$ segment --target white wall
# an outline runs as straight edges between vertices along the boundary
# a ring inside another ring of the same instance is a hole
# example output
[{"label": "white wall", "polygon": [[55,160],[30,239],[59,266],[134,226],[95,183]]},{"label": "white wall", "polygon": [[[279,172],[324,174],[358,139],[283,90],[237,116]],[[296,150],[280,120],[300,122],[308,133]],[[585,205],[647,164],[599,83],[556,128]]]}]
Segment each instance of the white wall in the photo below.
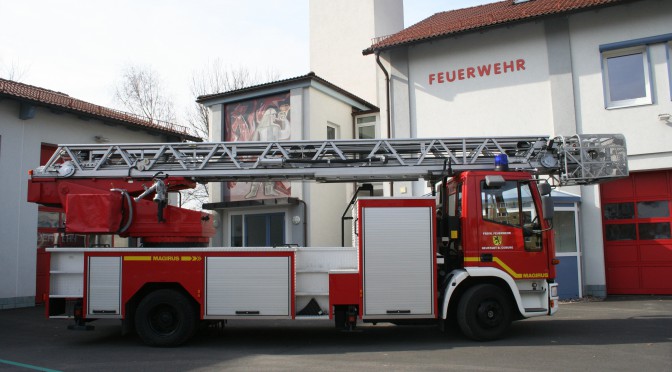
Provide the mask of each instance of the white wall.
[{"label": "white wall", "polygon": [[[553,131],[547,52],[542,24],[527,24],[509,28],[440,41],[425,43],[409,48],[409,82],[411,89],[409,105],[411,132],[417,137],[506,136],[515,135],[548,134]],[[490,65],[490,74],[481,76],[477,68]],[[446,73],[453,77],[457,74],[455,81],[448,83]],[[473,75],[469,75],[469,68],[475,68]],[[514,65],[513,72],[510,68],[512,60]],[[404,124],[394,121],[395,126]],[[503,62],[507,63],[506,72],[504,68]],[[394,105],[404,105],[402,101]]]},{"label": "white wall", "polygon": [[0,308],[9,307],[32,306],[35,294],[37,225],[37,205],[27,202],[27,193],[28,171],[39,166],[41,144],[92,143],[94,136],[104,136],[112,142],[164,142],[166,137],[152,135],[143,130],[133,131],[121,126],[106,125],[97,120],[82,120],[73,115],[65,113],[55,114],[48,109],[37,107],[35,118],[28,120],[19,120],[19,103],[8,99],[0,100],[0,175],[0,233]]},{"label": "white wall", "polygon": [[[348,184],[339,183],[327,184],[320,184],[312,182],[302,184],[309,210],[308,233],[308,239],[310,246],[339,246],[341,242],[341,216],[352,194],[352,187]],[[353,123],[351,106],[336,100],[315,89],[309,89],[310,103],[309,118],[307,124],[310,128],[310,136],[303,139],[318,140],[327,140],[326,129],[328,121],[338,125],[341,139],[353,139]],[[350,231],[348,226],[345,231]],[[347,240],[346,245],[351,242]]]},{"label": "white wall", "polygon": [[574,78],[577,94],[578,125],[583,133],[623,133],[626,137],[631,170],[672,168],[672,125],[658,120],[658,113],[672,113],[672,102],[670,94],[669,44],[654,44],[649,47],[654,103],[650,105],[612,109],[605,109],[601,61],[599,45],[620,42],[670,33],[672,20],[672,2],[652,0],[603,9],[598,12],[581,13],[570,18],[572,59],[574,68]]},{"label": "white wall", "polygon": [[370,46],[373,38],[395,33],[403,29],[403,0],[310,0],[310,68],[324,79],[374,104],[377,99],[377,67],[374,55],[362,56],[362,51]]}]

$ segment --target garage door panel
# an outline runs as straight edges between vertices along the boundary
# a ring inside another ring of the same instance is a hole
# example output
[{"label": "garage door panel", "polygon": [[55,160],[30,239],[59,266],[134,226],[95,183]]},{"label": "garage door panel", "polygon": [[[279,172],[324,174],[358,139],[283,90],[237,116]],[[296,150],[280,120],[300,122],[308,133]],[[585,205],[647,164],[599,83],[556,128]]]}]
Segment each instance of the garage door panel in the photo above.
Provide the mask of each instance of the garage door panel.
[{"label": "garage door panel", "polygon": [[672,294],[672,173],[671,169],[666,171],[639,172],[633,173],[626,179],[601,185],[601,203],[603,211],[603,222],[605,241],[604,247],[608,294]]},{"label": "garage door panel", "polygon": [[635,174],[635,189],[637,197],[639,198],[663,196],[668,194],[667,176],[666,172],[651,172],[647,173]]},{"label": "garage door panel", "polygon": [[[672,244],[647,244],[641,246],[641,261],[667,261],[672,265]],[[672,267],[667,268],[672,272]]]},{"label": "garage door panel", "polygon": [[638,258],[636,245],[619,245],[617,246],[609,246],[605,247],[605,255],[607,263],[613,263],[637,261]]},{"label": "garage door panel", "polygon": [[626,292],[617,292],[620,290],[628,289],[630,290],[640,288],[639,271],[638,267],[611,267],[607,269],[607,281],[608,291],[611,293],[628,293]]},{"label": "garage door panel", "polygon": [[632,198],[634,195],[634,190],[633,183],[631,178],[626,178],[609,182],[609,183],[604,185],[609,187],[603,187],[601,191],[602,198],[605,200],[615,199]]},{"label": "garage door panel", "polygon": [[672,294],[672,288],[670,288],[670,284],[672,281],[672,271],[669,267],[659,266],[657,267],[648,267],[642,268],[642,286],[645,288],[649,288],[654,290],[655,294]]}]

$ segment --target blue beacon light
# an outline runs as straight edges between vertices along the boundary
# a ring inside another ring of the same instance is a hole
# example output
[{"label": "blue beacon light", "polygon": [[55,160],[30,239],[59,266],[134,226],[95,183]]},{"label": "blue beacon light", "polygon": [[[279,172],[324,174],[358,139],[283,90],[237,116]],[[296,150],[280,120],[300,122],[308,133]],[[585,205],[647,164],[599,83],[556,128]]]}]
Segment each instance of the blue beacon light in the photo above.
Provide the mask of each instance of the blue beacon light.
[{"label": "blue beacon light", "polygon": [[505,154],[500,154],[495,156],[495,170],[500,171],[508,171],[509,169],[508,160],[508,156]]}]

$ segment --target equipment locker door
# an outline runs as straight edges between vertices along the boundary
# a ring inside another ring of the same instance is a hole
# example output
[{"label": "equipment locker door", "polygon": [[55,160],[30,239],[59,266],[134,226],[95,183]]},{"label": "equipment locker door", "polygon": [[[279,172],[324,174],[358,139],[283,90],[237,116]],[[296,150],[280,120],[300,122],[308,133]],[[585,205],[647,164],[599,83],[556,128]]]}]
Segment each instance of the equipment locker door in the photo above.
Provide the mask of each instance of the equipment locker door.
[{"label": "equipment locker door", "polygon": [[432,207],[368,207],[362,209],[362,231],[363,267],[364,317],[387,318],[424,317],[433,316],[433,267]]},{"label": "equipment locker door", "polygon": [[121,257],[89,257],[88,274],[88,289],[87,293],[88,299],[88,314],[100,317],[107,315],[117,316],[121,314]]},{"label": "equipment locker door", "polygon": [[261,316],[286,317],[291,316],[291,268],[290,257],[256,257],[207,257],[206,292],[206,317],[224,317]]}]

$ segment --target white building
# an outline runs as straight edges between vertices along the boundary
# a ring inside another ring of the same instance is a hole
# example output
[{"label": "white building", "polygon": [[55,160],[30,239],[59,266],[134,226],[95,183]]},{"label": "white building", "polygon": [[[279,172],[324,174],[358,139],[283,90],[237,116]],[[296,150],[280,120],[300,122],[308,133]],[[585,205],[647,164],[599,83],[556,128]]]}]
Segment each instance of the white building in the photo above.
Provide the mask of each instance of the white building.
[{"label": "white building", "polygon": [[[561,2],[552,0],[508,0],[471,8],[439,13],[415,25],[373,43],[363,53],[383,59],[390,85],[379,84],[378,100],[382,112],[386,110],[385,99],[389,88],[391,137],[445,137],[513,135],[565,135],[577,133],[623,133],[627,140],[631,178],[597,186],[587,186],[565,190],[581,196],[579,218],[559,215],[563,224],[579,223],[579,237],[573,242],[561,233],[558,254],[563,260],[560,271],[574,269],[584,295],[631,294],[672,294],[672,237],[670,232],[672,201],[672,99],[671,82],[672,1],[574,0]],[[426,192],[424,183],[395,184],[395,187],[411,187],[415,196]]]},{"label": "white building", "polygon": [[47,269],[43,247],[69,243],[83,245],[90,237],[68,234],[59,234],[58,229],[63,224],[61,211],[54,208],[40,207],[27,201],[28,172],[48,160],[56,144],[71,143],[112,142],[120,143],[137,142],[178,142],[185,139],[198,140],[194,136],[187,134],[186,128],[153,123],[128,114],[72,98],[65,94],[0,78],[0,175],[0,207],[0,309],[29,306],[42,301],[41,293],[46,292]]},{"label": "white building", "polygon": [[[312,73],[302,76],[237,90],[199,97],[198,101],[209,109],[210,141],[320,140],[333,139],[373,138],[378,117],[377,107]],[[323,184],[295,182],[254,182],[250,183],[213,183],[209,185],[211,202],[203,207],[217,210],[220,223],[217,236],[212,241],[213,246],[251,247],[290,244],[319,247],[330,246],[340,246],[345,235],[349,235],[350,225],[345,229],[348,233],[342,235],[342,214],[352,196],[355,184]],[[350,237],[344,240],[350,245]]]},{"label": "white building", "polygon": [[403,0],[341,0],[337,1],[323,0],[309,0],[310,52],[310,68],[328,81],[340,86],[370,102],[374,102],[378,99],[379,83],[377,76],[378,67],[374,58],[362,58],[362,46],[370,45],[373,39],[395,33],[403,29]]}]

